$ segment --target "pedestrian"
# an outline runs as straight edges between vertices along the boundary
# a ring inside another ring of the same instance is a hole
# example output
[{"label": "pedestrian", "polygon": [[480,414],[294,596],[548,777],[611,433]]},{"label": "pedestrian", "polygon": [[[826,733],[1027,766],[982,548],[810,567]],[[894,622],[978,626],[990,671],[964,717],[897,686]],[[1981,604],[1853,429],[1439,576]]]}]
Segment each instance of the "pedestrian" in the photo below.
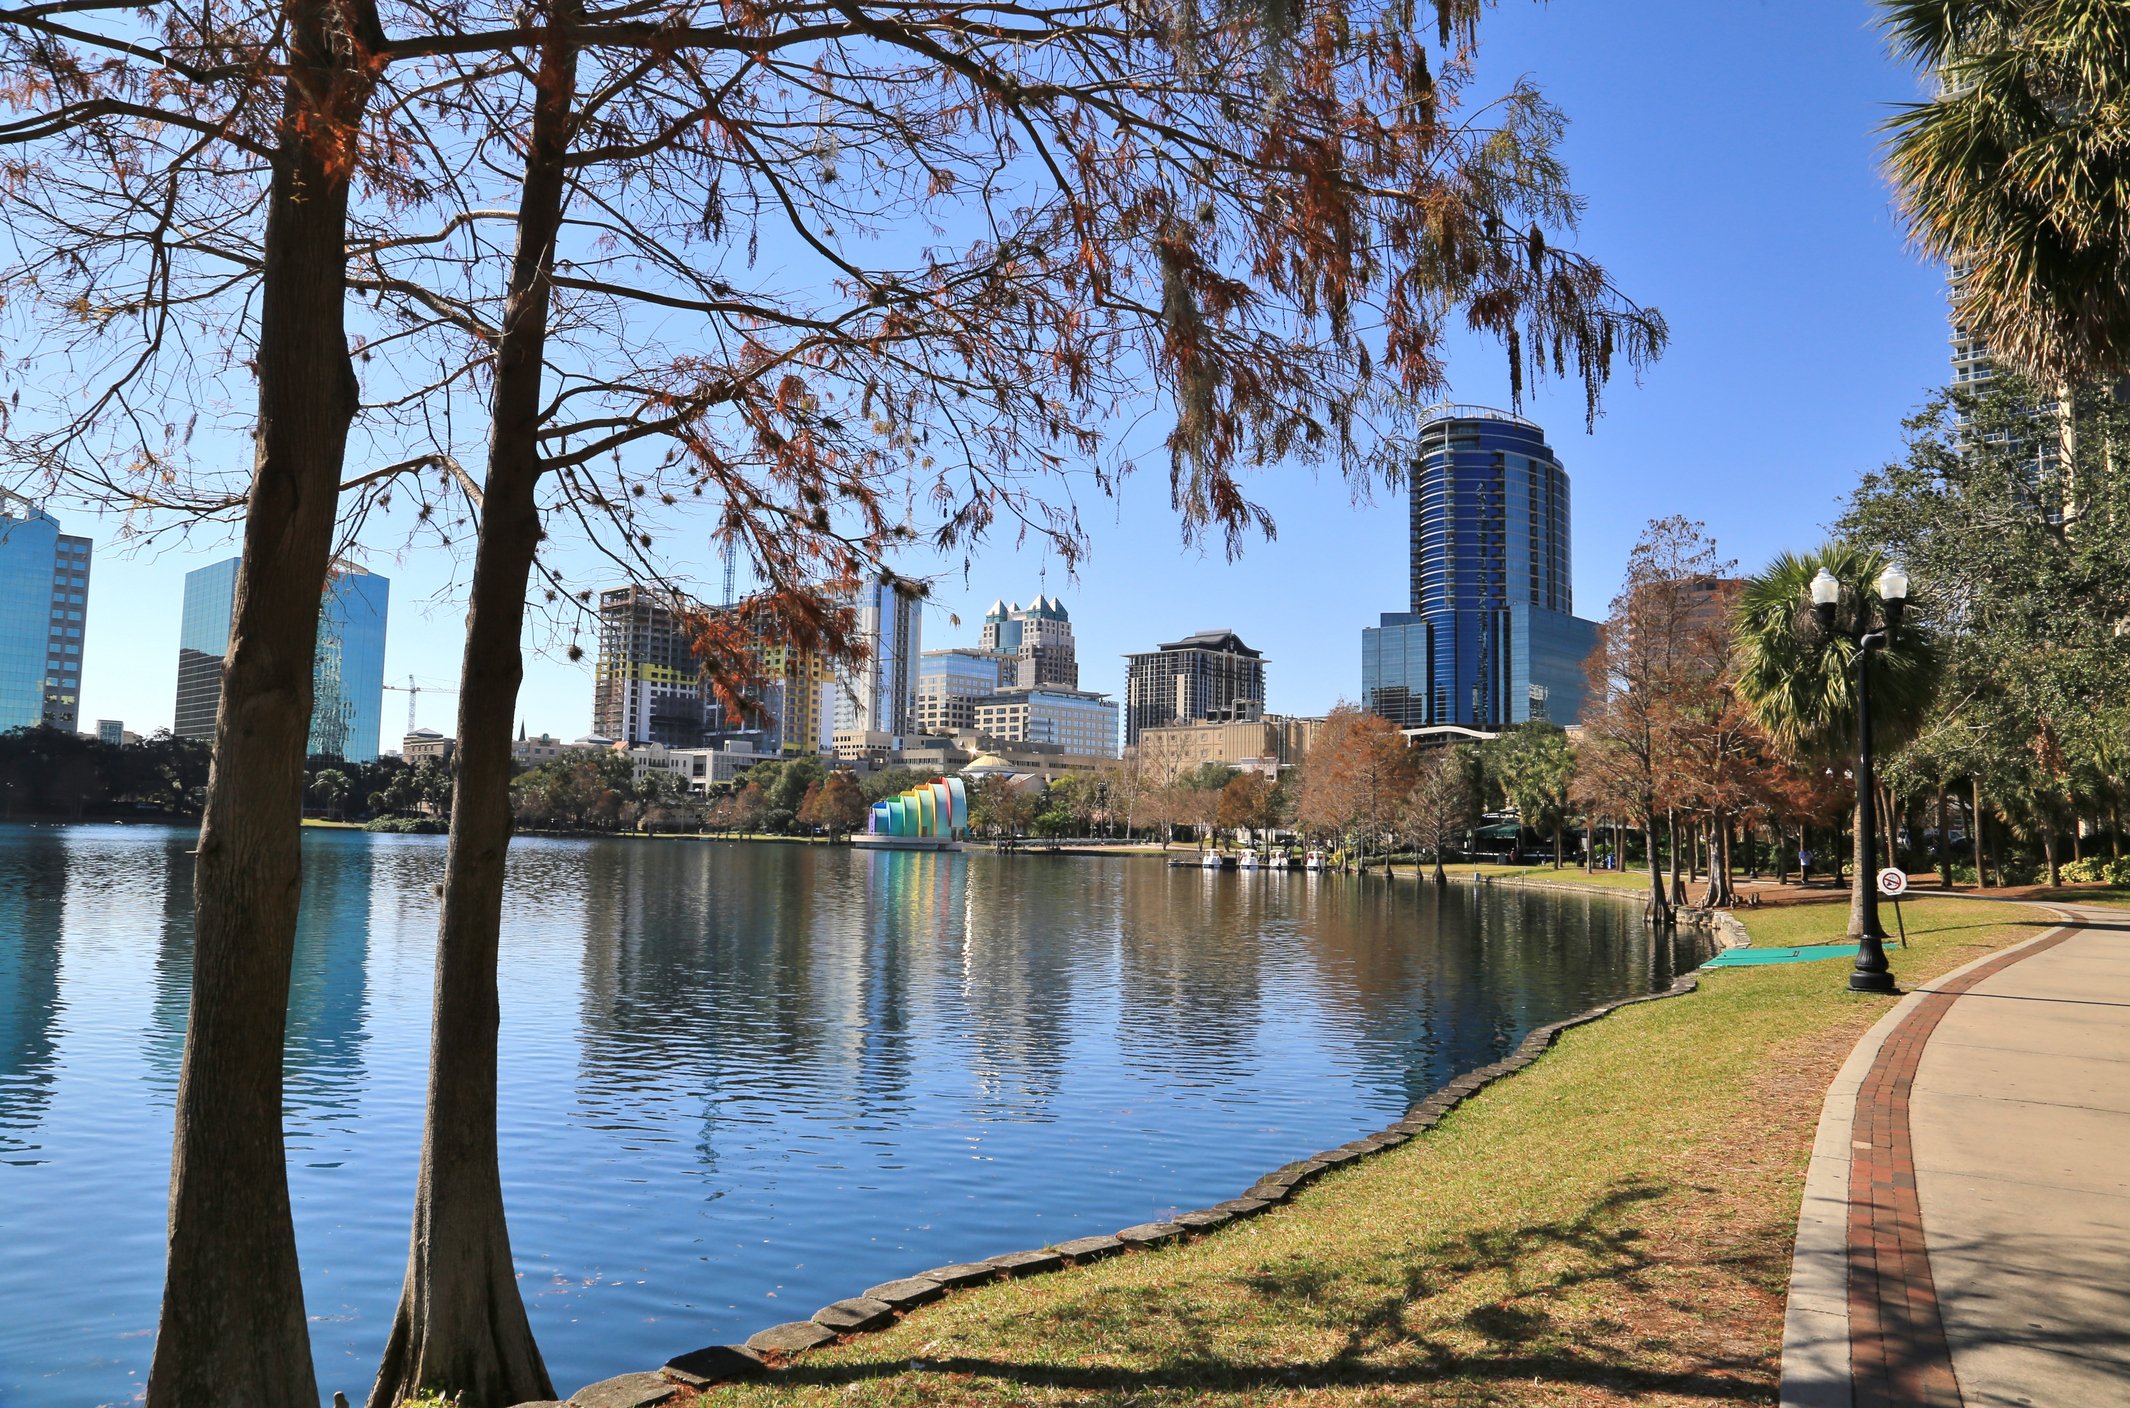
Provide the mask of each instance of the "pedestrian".
[{"label": "pedestrian", "polygon": [[1798,855],[1801,874],[1800,885],[1809,885],[1811,877],[1810,873],[1814,858],[1813,853],[1809,848],[1800,848]]}]

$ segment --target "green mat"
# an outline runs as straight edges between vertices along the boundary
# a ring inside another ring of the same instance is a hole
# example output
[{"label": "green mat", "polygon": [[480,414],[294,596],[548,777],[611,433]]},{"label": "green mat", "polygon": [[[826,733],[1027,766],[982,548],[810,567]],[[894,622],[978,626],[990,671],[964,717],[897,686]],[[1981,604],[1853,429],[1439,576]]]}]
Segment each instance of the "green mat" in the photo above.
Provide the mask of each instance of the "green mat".
[{"label": "green mat", "polygon": [[1817,961],[1839,957],[1854,958],[1858,946],[1852,942],[1784,948],[1766,948],[1750,947],[1729,949],[1705,962],[1701,967],[1763,966],[1767,965]]}]

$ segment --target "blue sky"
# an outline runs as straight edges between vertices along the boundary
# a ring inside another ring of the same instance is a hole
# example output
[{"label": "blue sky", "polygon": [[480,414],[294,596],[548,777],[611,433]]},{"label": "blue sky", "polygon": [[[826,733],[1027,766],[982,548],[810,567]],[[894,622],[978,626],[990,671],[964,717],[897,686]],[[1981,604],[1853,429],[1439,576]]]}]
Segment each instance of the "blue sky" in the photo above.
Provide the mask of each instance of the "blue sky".
[{"label": "blue sky", "polygon": [[[1571,118],[1566,154],[1588,209],[1580,240],[1632,295],[1663,310],[1673,333],[1670,353],[1641,380],[1614,383],[1593,433],[1585,433],[1579,387],[1548,383],[1525,401],[1567,467],[1573,488],[1574,584],[1579,614],[1602,617],[1632,540],[1649,518],[1677,511],[1705,521],[1726,554],[1751,569],[1779,550],[1814,543],[1858,474],[1897,453],[1901,418],[1947,377],[1943,275],[1905,247],[1878,164],[1877,122],[1918,90],[1915,76],[1887,59],[1865,0],[1505,1],[1485,19],[1477,95],[1530,75]],[[927,647],[974,642],[979,615],[994,596],[1026,601],[1042,590],[1063,598],[1076,624],[1084,688],[1121,692],[1123,654],[1206,627],[1231,627],[1267,656],[1271,708],[1316,713],[1358,692],[1360,628],[1406,605],[1406,515],[1400,492],[1355,505],[1344,483],[1283,469],[1253,482],[1279,523],[1278,541],[1254,544],[1239,563],[1181,547],[1158,466],[1129,481],[1116,501],[1082,505],[1094,547],[1077,580],[1002,541],[939,582],[924,632]],[[212,531],[137,554],[105,550],[117,523],[55,504],[66,528],[97,539],[81,719],[116,718],[143,732],[171,721],[182,573],[235,551]],[[464,610],[449,563],[433,553],[369,564],[394,580],[387,681],[455,682]],[[573,665],[541,638],[529,659],[520,712],[533,730],[575,736],[590,727],[590,660]],[[1506,405],[1507,377],[1498,348],[1476,341],[1455,343],[1450,368],[1455,400]],[[419,721],[450,731],[451,696],[423,694]],[[385,699],[386,747],[405,724],[405,695]]]}]

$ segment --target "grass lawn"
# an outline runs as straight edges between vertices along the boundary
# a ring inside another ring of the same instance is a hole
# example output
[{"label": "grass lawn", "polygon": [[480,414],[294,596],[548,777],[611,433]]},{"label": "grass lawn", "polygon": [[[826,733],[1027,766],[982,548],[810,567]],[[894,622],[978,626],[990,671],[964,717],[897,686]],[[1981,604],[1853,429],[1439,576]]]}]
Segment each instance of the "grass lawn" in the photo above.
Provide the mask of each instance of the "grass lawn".
[{"label": "grass lawn", "polygon": [[[1640,892],[1648,890],[1649,878],[1645,868],[1622,871],[1596,870],[1585,874],[1579,862],[1564,863],[1558,871],[1548,862],[1530,865],[1478,864],[1467,862],[1446,865],[1445,869],[1452,879],[1468,879],[1475,872],[1492,879],[1540,883],[1584,884]],[[1432,864],[1422,864],[1422,874],[1432,874]],[[1691,888],[1697,893],[1705,882],[1700,882]]]},{"label": "grass lawn", "polygon": [[[1715,972],[1694,995],[1629,1008],[1568,1034],[1538,1064],[1484,1092],[1419,1140],[1321,1180],[1289,1205],[1189,1244],[956,1294],[887,1330],[804,1356],[770,1381],[713,1388],[700,1401],[721,1408],[944,1404],[1725,1404],[1775,1401],[1783,1303],[1803,1171],[1824,1090],[1857,1037],[1893,1000],[1847,994],[1840,961]],[[1929,899],[1907,907],[1912,948],[1893,957],[1903,981],[1925,979],[2047,926],[2037,914],[1999,904]],[[1846,912],[1830,904],[1747,913],[1756,942],[1785,945],[1839,939]]]}]

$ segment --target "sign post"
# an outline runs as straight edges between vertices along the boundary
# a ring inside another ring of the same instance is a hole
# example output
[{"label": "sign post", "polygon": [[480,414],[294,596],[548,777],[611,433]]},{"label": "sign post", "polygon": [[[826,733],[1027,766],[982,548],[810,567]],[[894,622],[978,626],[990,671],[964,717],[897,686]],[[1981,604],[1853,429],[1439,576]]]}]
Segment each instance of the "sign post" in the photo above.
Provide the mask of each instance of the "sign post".
[{"label": "sign post", "polygon": [[1877,890],[1893,902],[1901,947],[1906,948],[1905,927],[1899,901],[1908,886],[1908,878],[1905,871],[1897,867],[1888,867],[1879,871],[1876,878]]}]

